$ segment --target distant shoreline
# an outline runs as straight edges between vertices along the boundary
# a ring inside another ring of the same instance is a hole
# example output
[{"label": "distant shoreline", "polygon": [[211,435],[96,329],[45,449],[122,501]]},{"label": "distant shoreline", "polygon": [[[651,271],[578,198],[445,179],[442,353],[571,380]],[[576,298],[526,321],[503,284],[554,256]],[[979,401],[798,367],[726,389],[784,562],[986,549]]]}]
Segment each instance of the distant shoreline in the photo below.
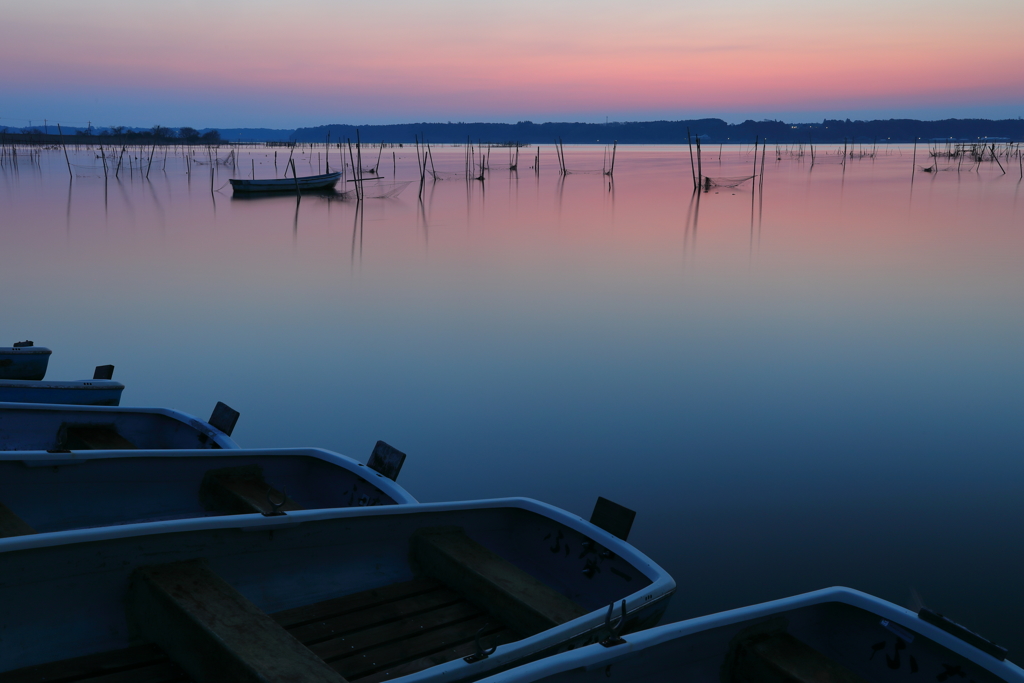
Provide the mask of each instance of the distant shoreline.
[{"label": "distant shoreline", "polygon": [[[928,121],[905,119],[859,121],[826,119],[820,123],[790,123],[779,121],[748,121],[732,125],[720,119],[595,123],[552,122],[539,124],[528,121],[514,123],[413,123],[378,125],[333,124],[295,129],[237,128],[203,129],[195,133],[219,135],[219,139],[185,138],[170,136],[155,137],[146,129],[123,130],[115,134],[89,134],[80,129],[65,129],[63,139],[66,144],[118,146],[122,145],[197,146],[256,143],[280,144],[340,142],[359,139],[368,144],[413,144],[417,141],[444,144],[536,145],[560,141],[565,144],[686,144],[699,138],[703,144],[749,144],[759,140],[782,144],[878,144],[967,142],[1004,143],[1024,141],[1024,118],[998,120],[982,119],[951,119]],[[55,132],[0,131],[0,140],[4,144],[60,145],[62,137]]]},{"label": "distant shoreline", "polygon": [[356,129],[364,142],[412,143],[417,139],[437,144],[464,143],[469,140],[474,143],[493,144],[497,143],[548,144],[558,140],[566,144],[685,144],[699,137],[703,144],[748,144],[758,140],[785,144],[814,143],[911,143],[915,141],[970,142],[1010,142],[1024,140],[1024,119],[991,120],[983,119],[951,119],[936,121],[901,119],[868,121],[826,120],[821,123],[788,123],[780,121],[748,121],[738,124],[729,124],[719,119],[699,119],[694,120],[598,123],[535,123],[527,121],[511,124],[483,123],[419,123],[359,126],[336,124],[297,129],[292,138],[299,142],[324,142],[329,132],[331,141],[356,139]]}]

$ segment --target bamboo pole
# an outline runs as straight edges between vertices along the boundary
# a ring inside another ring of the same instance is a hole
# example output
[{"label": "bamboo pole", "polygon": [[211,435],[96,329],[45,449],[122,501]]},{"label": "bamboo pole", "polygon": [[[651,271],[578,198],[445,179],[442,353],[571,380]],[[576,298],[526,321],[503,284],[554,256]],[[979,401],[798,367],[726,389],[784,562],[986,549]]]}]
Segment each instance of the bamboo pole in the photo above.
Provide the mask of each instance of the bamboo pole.
[{"label": "bamboo pole", "polygon": [[693,148],[690,131],[689,127],[687,127],[687,134],[690,157],[692,178],[695,192],[698,188],[698,182],[694,162]]},{"label": "bamboo pole", "polygon": [[[755,196],[757,187],[757,172],[758,162],[757,155],[759,136],[755,135],[754,156],[753,164],[752,187],[752,206],[751,210],[752,219],[753,221],[753,216]],[[762,159],[766,150],[762,149]]]},{"label": "bamboo pole", "polygon": [[70,163],[67,152],[66,145],[64,141],[60,124],[57,124],[64,153],[66,160],[67,165],[69,172],[69,176],[73,179],[74,176],[71,168]]},{"label": "bamboo pole", "polygon": [[913,153],[912,166],[912,184],[914,179],[916,171],[916,158],[917,142],[918,138],[915,136]]},{"label": "bamboo pole", "polygon": [[[701,143],[700,137],[696,137],[697,159],[698,187],[704,184],[704,178],[702,172],[702,166]],[[709,184],[711,179],[708,179]],[[708,184],[708,189],[710,186]]]},{"label": "bamboo pole", "polygon": [[764,151],[762,151],[761,170],[758,186],[759,192],[763,200],[763,184],[764,178],[765,158]]},{"label": "bamboo pole", "polygon": [[995,148],[995,144],[991,144],[991,150],[993,158],[999,166],[1005,176],[1006,172],[998,158]]}]

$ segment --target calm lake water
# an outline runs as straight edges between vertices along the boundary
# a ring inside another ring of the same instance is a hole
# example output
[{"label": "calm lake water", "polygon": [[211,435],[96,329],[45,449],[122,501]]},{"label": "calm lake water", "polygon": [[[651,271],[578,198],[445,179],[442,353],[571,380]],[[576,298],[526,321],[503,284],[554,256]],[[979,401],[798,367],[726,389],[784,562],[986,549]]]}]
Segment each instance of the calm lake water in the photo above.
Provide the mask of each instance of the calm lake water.
[{"label": "calm lake water", "polygon": [[[212,185],[207,155],[198,153],[189,178],[181,155],[158,150],[146,181],[137,161],[106,183],[95,151],[72,151],[73,182],[59,149],[0,168],[0,273],[3,345],[27,338],[54,349],[48,379],[90,378],[94,365],[114,363],[126,405],[173,407],[206,418],[219,399],[242,412],[234,437],[245,447],[319,446],[365,460],[379,438],[410,454],[399,481],[422,501],[510,496],[534,497],[588,517],[598,494],[638,510],[630,540],[668,570],[680,585],[668,618],[680,619],[833,585],[847,585],[914,608],[922,603],[1011,648],[1010,659],[1024,662],[1024,497],[1024,205],[1018,168],[939,162],[939,173],[912,172],[911,149],[892,147],[842,165],[822,148],[812,170],[809,157],[768,154],[762,192],[752,204],[751,182],[694,196],[686,147],[619,148],[613,186],[598,172],[559,177],[553,146],[542,146],[539,176],[531,168],[536,147],[522,150],[518,175],[508,172],[508,150],[494,149],[485,182],[450,179],[407,187],[397,198],[351,201],[314,195],[232,199],[227,166],[217,166]],[[751,175],[751,150],[705,148],[704,173],[715,177]],[[275,177],[274,150],[243,148],[237,174]],[[401,179],[417,178],[415,153],[385,148],[380,170]],[[599,170],[604,148],[566,147],[569,169]],[[463,172],[464,148],[433,148],[436,171]],[[317,152],[296,152],[299,174],[317,172]]]}]

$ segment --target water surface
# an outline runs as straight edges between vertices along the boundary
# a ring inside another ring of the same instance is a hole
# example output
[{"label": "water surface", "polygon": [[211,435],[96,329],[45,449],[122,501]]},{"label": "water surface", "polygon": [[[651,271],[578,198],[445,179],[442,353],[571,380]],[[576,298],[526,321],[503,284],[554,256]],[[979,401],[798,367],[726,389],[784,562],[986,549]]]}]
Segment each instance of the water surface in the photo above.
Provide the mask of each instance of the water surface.
[{"label": "water surface", "polygon": [[[539,175],[530,168],[536,148],[523,149],[517,173],[508,171],[507,150],[495,149],[484,182],[453,178],[408,187],[397,199],[348,200],[314,195],[235,199],[226,185],[231,170],[198,153],[188,176],[180,151],[158,152],[146,180],[134,158],[129,172],[107,180],[93,150],[71,150],[72,180],[59,149],[0,168],[0,284],[3,288],[3,344],[29,338],[54,349],[48,378],[89,378],[94,365],[114,363],[126,405],[163,405],[207,417],[218,399],[242,411],[235,437],[244,446],[320,446],[365,460],[378,438],[410,454],[400,480],[421,501],[523,495],[588,516],[599,494],[639,511],[630,540],[667,569],[680,584],[669,618],[683,618],[833,585],[847,585],[914,608],[921,602],[1012,648],[1011,659],[1023,661],[1024,537],[1024,381],[1024,212],[1017,169],[940,162],[938,173],[912,172],[911,149],[890,148],[843,164],[820,149],[818,158],[768,155],[761,195],[751,196],[752,182],[695,195],[686,147],[619,148],[613,184],[602,173],[602,147],[566,147],[567,166],[578,172],[561,179],[552,146],[544,146]],[[705,148],[703,172],[715,177],[753,174],[751,150]],[[382,173],[416,179],[416,154],[407,147],[383,150]],[[274,178],[274,150],[242,150],[238,175]],[[464,170],[464,148],[433,148],[435,169],[455,176]],[[296,151],[300,175],[317,172],[317,151]]]}]

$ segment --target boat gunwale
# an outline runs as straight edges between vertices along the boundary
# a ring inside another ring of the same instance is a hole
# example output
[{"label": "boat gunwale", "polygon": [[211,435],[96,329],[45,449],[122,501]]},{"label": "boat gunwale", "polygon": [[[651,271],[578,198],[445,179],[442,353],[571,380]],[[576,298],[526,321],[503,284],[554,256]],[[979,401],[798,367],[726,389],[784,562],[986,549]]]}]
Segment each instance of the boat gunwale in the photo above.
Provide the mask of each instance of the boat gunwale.
[{"label": "boat gunwale", "polygon": [[1024,669],[1008,660],[1001,661],[955,636],[920,618],[917,613],[866,593],[846,587],[837,586],[693,618],[656,627],[625,636],[625,643],[608,648],[596,643],[530,663],[481,679],[476,683],[528,683],[576,669],[609,665],[678,638],[717,628],[768,617],[783,612],[831,603],[839,603],[862,609],[935,642],[1007,681],[1024,681]]},{"label": "boat gunwale", "polygon": [[[34,389],[89,390],[110,390],[119,388],[124,389],[125,385],[115,380],[90,379],[74,380],[36,380],[0,379],[0,387]],[[77,404],[38,404],[42,405],[63,405],[72,406]]]},{"label": "boat gunwale", "polygon": [[0,347],[0,356],[11,354],[30,355],[52,355],[52,351],[50,348],[41,346],[32,346],[30,347]]}]

